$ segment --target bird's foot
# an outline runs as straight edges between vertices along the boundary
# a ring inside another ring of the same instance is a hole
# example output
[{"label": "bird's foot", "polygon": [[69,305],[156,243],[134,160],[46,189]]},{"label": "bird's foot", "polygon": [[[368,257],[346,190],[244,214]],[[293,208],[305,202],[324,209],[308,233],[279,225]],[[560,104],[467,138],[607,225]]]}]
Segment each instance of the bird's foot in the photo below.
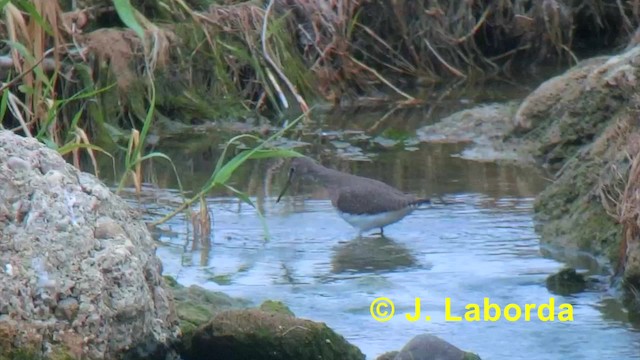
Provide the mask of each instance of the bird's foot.
[{"label": "bird's foot", "polygon": [[371,234],[374,235],[384,236],[384,234],[383,227],[382,229],[381,227],[379,232],[375,232]]}]

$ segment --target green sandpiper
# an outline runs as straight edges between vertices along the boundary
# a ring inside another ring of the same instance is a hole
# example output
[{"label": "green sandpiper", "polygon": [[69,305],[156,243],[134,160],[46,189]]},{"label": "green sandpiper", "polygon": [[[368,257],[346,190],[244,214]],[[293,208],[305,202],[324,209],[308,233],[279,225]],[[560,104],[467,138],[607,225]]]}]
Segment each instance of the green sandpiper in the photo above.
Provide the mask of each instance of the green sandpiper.
[{"label": "green sandpiper", "polygon": [[430,198],[420,198],[411,194],[407,194],[381,181],[342,172],[322,166],[308,157],[295,157],[291,162],[286,183],[276,201],[277,204],[288,188],[294,176],[310,179],[320,184],[327,190],[332,204],[342,219],[358,230],[358,237],[364,232],[377,228],[382,235],[385,227],[399,221],[411,213],[421,205],[431,203]]}]

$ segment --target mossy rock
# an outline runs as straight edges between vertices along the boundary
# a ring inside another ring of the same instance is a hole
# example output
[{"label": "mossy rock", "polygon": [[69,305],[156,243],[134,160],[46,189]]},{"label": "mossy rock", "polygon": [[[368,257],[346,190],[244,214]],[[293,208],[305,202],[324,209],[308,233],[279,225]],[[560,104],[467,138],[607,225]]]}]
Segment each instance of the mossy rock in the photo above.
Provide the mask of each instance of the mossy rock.
[{"label": "mossy rock", "polygon": [[272,312],[281,314],[286,315],[295,316],[295,315],[285,304],[280,301],[266,300],[260,305],[259,309],[266,312]]},{"label": "mossy rock", "polygon": [[303,319],[299,319],[286,314],[255,309],[226,311],[217,315],[208,323],[200,328],[194,333],[188,353],[189,360],[210,359],[212,354],[216,354],[217,358],[231,360],[235,359],[272,360],[282,359],[313,360],[319,359],[328,360],[364,360],[365,356],[357,347],[351,344],[324,324]]},{"label": "mossy rock", "polygon": [[196,285],[192,285],[188,287],[179,284],[176,280],[169,276],[165,276],[165,281],[172,291],[176,310],[180,325],[180,327],[183,337],[182,342],[187,346],[193,333],[199,326],[208,322],[216,314],[229,309],[247,308],[250,304],[249,301],[232,297],[220,292],[210,291]]}]

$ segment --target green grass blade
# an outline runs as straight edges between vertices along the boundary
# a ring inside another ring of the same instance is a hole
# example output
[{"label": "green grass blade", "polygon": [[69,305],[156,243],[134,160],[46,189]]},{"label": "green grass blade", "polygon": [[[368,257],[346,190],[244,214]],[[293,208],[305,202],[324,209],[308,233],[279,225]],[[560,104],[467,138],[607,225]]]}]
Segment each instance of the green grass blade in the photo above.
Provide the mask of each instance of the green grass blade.
[{"label": "green grass blade", "polygon": [[6,114],[8,103],[9,94],[10,94],[9,90],[5,90],[2,95],[2,98],[0,102],[0,119],[4,119]]},{"label": "green grass blade", "polygon": [[238,167],[242,165],[251,156],[252,150],[245,150],[227,162],[215,175],[213,180],[213,184],[225,184]]},{"label": "green grass blade", "polygon": [[226,144],[217,162],[214,170],[209,182],[213,182],[215,175],[220,171],[223,166],[227,151],[230,146],[237,141],[244,138],[256,139],[259,140],[259,138],[253,135],[249,134],[243,134],[236,136],[229,140]]},{"label": "green grass blade", "polygon": [[[38,25],[42,27],[49,36],[53,36],[53,32],[52,29],[51,24],[44,20],[42,16],[36,9],[32,1],[28,0],[21,0],[23,1],[18,1],[18,5],[22,7],[29,15],[33,19],[38,23]],[[4,4],[3,7],[7,4]]]}]

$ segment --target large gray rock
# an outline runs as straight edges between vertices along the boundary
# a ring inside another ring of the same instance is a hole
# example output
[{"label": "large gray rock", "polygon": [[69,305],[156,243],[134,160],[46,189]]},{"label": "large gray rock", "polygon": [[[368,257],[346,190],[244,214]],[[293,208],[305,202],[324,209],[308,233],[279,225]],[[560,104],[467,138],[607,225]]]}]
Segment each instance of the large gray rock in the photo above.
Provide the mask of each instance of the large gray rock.
[{"label": "large gray rock", "polygon": [[466,352],[447,342],[433,335],[427,334],[422,334],[415,337],[407,343],[395,357],[394,360],[481,360],[478,356],[472,353]]},{"label": "large gray rock", "polygon": [[12,351],[29,352],[35,355],[60,356],[68,355],[85,359],[127,359],[147,356],[162,358],[170,354],[169,346],[179,333],[172,301],[161,274],[161,263],[155,255],[154,243],[143,222],[139,221],[128,205],[93,176],[79,171],[67,163],[54,151],[46,148],[35,140],[19,137],[8,131],[0,131],[0,356],[11,357]]}]

